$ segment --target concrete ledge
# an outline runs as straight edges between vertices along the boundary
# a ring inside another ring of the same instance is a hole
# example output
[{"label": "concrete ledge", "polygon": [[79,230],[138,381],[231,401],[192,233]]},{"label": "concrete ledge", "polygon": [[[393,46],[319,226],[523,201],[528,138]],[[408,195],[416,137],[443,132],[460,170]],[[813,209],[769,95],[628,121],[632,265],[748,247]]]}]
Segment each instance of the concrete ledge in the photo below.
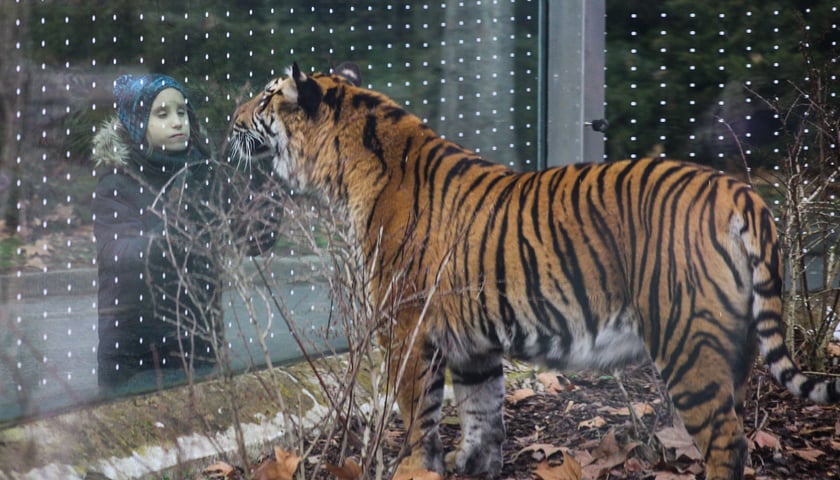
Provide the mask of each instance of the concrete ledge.
[{"label": "concrete ledge", "polygon": [[[217,380],[126,399],[103,405],[86,407],[73,412],[0,431],[0,478],[13,480],[82,479],[94,471],[110,479],[158,478],[166,472],[178,472],[177,478],[189,478],[220,458],[237,459],[236,437],[233,425],[235,417],[240,419],[250,458],[255,458],[284,436],[317,426],[327,413],[320,387],[309,364],[296,364],[255,373],[240,375],[227,382]],[[328,368],[343,368],[343,355],[318,360]]]}]

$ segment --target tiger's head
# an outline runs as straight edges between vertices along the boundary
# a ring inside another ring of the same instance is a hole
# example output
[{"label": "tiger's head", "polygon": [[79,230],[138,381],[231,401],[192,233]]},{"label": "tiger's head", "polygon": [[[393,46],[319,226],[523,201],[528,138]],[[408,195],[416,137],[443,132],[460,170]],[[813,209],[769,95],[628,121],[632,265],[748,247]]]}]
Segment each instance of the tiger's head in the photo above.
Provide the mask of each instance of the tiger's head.
[{"label": "tiger's head", "polygon": [[235,156],[250,161],[255,152],[267,150],[272,157],[274,171],[294,189],[306,189],[316,171],[317,157],[323,154],[324,142],[328,141],[322,127],[326,119],[334,117],[337,122],[342,99],[350,96],[345,90],[361,85],[359,68],[354,64],[346,62],[339,65],[332,74],[314,74],[310,76],[301,71],[296,63],[289,69],[286,76],[271,80],[260,94],[238,108],[235,115],[234,134],[230,145]]}]

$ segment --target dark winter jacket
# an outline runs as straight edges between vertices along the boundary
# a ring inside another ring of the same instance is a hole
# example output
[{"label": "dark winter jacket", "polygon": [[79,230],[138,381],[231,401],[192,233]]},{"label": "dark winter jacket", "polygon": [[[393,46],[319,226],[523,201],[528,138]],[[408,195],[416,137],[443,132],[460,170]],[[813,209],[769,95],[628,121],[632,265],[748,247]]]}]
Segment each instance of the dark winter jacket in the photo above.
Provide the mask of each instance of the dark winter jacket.
[{"label": "dark winter jacket", "polygon": [[[223,345],[220,307],[220,275],[213,261],[219,225],[231,218],[222,214],[230,203],[224,190],[226,182],[221,167],[193,150],[174,158],[160,154],[150,157],[133,147],[119,121],[115,119],[100,130],[94,138],[95,159],[102,173],[92,203],[99,275],[98,307],[99,319],[98,375],[100,385],[118,385],[140,369],[183,368],[212,362],[215,357],[213,346]],[[255,254],[269,249],[275,238],[270,232],[257,235],[248,254]],[[238,229],[243,230],[251,226],[239,219]]]}]

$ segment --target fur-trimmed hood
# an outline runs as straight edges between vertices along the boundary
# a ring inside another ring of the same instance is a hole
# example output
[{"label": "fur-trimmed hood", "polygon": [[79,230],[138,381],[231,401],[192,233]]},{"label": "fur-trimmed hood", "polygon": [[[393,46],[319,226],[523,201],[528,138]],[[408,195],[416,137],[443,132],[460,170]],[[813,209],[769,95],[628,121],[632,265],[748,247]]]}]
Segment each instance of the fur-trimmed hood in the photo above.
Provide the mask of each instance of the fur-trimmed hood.
[{"label": "fur-trimmed hood", "polygon": [[127,132],[116,115],[111,118],[104,122],[94,136],[92,143],[92,159],[94,160],[96,167],[124,167],[128,164],[130,157],[132,148],[130,139]]}]

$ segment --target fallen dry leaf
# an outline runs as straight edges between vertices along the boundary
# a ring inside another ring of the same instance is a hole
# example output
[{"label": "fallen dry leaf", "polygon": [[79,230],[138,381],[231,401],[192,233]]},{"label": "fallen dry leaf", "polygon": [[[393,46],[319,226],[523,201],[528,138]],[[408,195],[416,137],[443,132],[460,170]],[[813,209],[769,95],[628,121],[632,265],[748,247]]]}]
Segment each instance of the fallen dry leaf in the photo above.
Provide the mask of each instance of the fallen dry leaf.
[{"label": "fallen dry leaf", "polygon": [[607,424],[606,420],[602,416],[597,416],[591,419],[582,421],[578,423],[578,429],[586,429],[599,428]]},{"label": "fallen dry leaf", "polygon": [[752,440],[758,448],[766,448],[776,450],[780,450],[782,446],[779,438],[775,435],[769,432],[762,430],[758,430],[752,435]]},{"label": "fallen dry leaf", "polygon": [[574,450],[573,454],[575,458],[582,466],[586,466],[591,464],[595,462],[595,459],[591,452],[587,450]]},{"label": "fallen dry leaf", "polygon": [[202,473],[205,477],[212,480],[221,479],[230,479],[237,478],[240,473],[239,469],[225,462],[220,461],[205,468]]},{"label": "fallen dry leaf", "polygon": [[813,405],[809,405],[802,407],[802,412],[805,412],[811,414],[819,414],[823,413],[826,409],[826,407],[822,405],[814,404]]},{"label": "fallen dry leaf", "polygon": [[512,391],[507,397],[508,401],[512,404],[515,405],[522,401],[537,394],[533,389],[527,388],[523,388]]},{"label": "fallen dry leaf", "polygon": [[254,480],[294,480],[294,476],[300,461],[300,457],[293,453],[284,450],[275,446],[275,458],[271,458],[264,461],[254,469]]},{"label": "fallen dry leaf", "polygon": [[46,266],[45,262],[38,256],[34,256],[29,258],[26,262],[26,266],[39,270],[43,270]]},{"label": "fallen dry leaf", "polygon": [[544,387],[546,392],[555,394],[561,392],[574,389],[574,386],[564,386],[560,381],[560,376],[555,372],[544,372],[537,374],[536,378]]},{"label": "fallen dry leaf", "polygon": [[834,427],[830,426],[818,426],[811,428],[804,428],[800,431],[800,435],[805,436],[823,436],[824,433],[830,435],[834,432]]},{"label": "fallen dry leaf", "polygon": [[562,463],[558,464],[552,461],[544,460],[538,464],[534,472],[536,476],[543,480],[582,480],[582,474],[581,466],[571,455],[564,451]]},{"label": "fallen dry leaf", "polygon": [[27,257],[48,255],[51,253],[51,249],[50,240],[46,238],[39,239],[33,244],[26,247],[25,246]]},{"label": "fallen dry leaf", "polygon": [[[637,417],[640,418],[646,415],[652,414],[655,412],[653,406],[646,402],[639,402],[631,404],[635,412]],[[626,407],[618,408],[606,407],[602,409],[606,413],[613,415],[624,416],[630,416],[630,408]]]},{"label": "fallen dry leaf", "polygon": [[802,449],[796,449],[790,450],[793,454],[807,461],[812,462],[817,462],[820,457],[825,455],[825,452],[818,449],[812,448],[806,448]]},{"label": "fallen dry leaf", "polygon": [[517,446],[529,445],[537,443],[540,438],[542,429],[540,427],[536,426],[532,432],[526,436],[518,436],[514,437],[515,442]]},{"label": "fallen dry leaf", "polygon": [[335,465],[327,464],[325,468],[339,480],[358,480],[362,474],[362,469],[353,459],[347,459],[340,467]]},{"label": "fallen dry leaf", "polygon": [[615,433],[615,429],[611,428],[601,440],[596,448],[591,452],[596,459],[608,458],[613,456],[622,450],[619,446]]},{"label": "fallen dry leaf", "polygon": [[523,454],[530,453],[535,460],[539,461],[551,458],[553,456],[559,452],[567,453],[568,449],[565,447],[560,447],[550,444],[533,444],[523,448],[513,456],[517,458]]},{"label": "fallen dry leaf", "polygon": [[614,429],[610,429],[602,439],[598,446],[591,452],[591,456],[584,465],[583,470],[583,478],[590,479],[595,479],[600,478],[608,471],[617,466],[624,464],[627,459],[629,453],[641,443],[639,442],[630,442],[626,445],[620,446],[616,438]]},{"label": "fallen dry leaf", "polygon": [[663,472],[656,472],[654,478],[656,480],[694,480],[698,477],[691,473]]},{"label": "fallen dry leaf", "polygon": [[703,456],[694,444],[693,440],[684,427],[666,427],[656,432],[656,436],[665,448],[673,448],[677,458],[684,456],[691,460],[702,460]]},{"label": "fallen dry leaf", "polygon": [[624,469],[627,473],[631,473],[640,474],[647,469],[646,465],[639,459],[635,457],[631,457],[626,460],[623,465]]}]

